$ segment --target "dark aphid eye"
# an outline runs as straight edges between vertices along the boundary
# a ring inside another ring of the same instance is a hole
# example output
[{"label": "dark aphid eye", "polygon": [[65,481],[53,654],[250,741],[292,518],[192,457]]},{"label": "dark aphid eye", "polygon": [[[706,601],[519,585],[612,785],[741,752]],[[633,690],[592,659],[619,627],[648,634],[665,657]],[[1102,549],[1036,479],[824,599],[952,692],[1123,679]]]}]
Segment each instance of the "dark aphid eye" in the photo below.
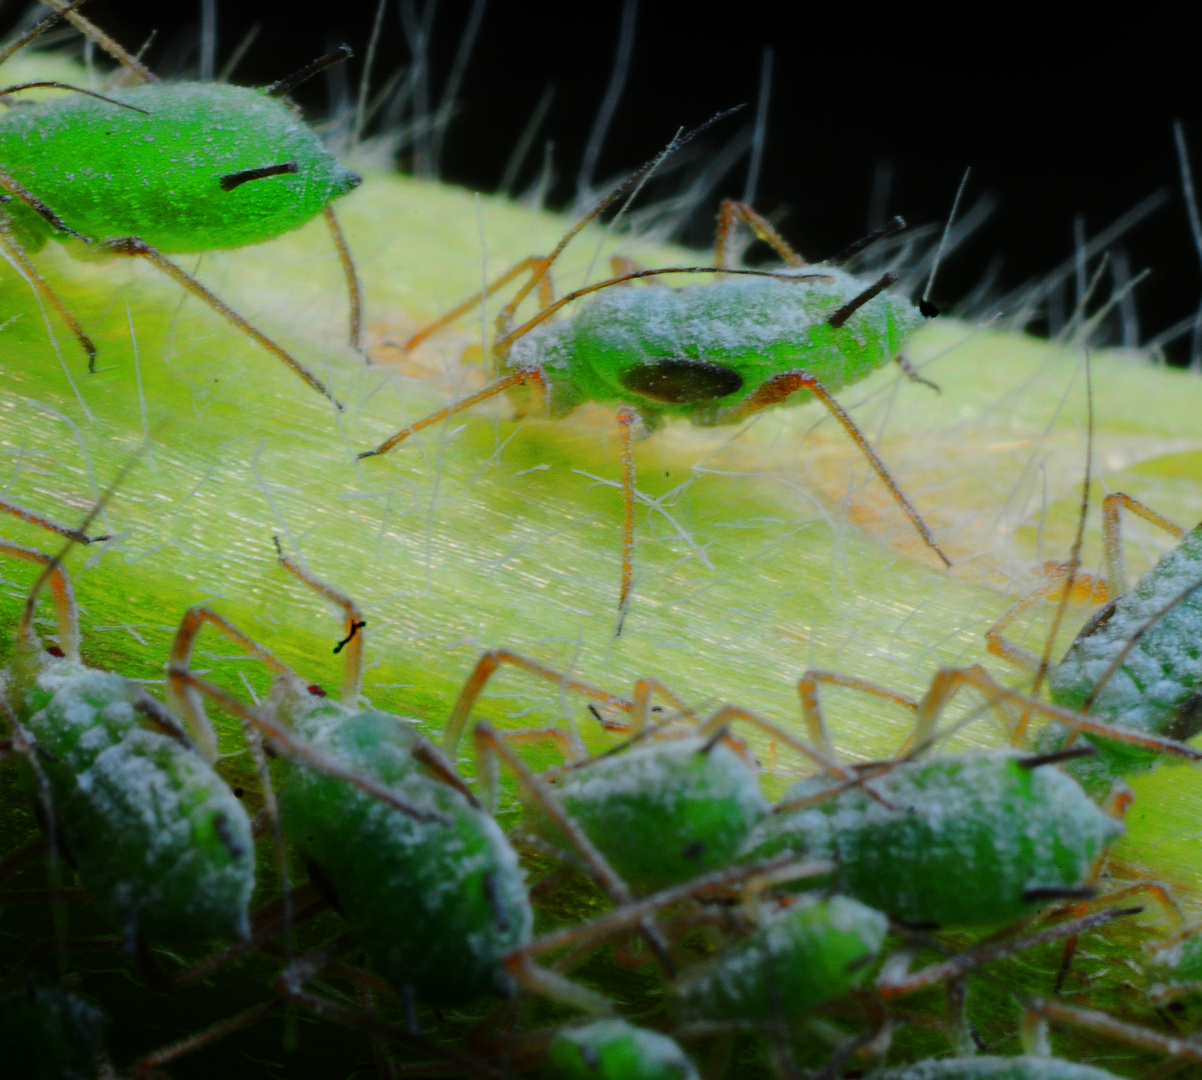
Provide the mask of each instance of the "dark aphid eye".
[{"label": "dark aphid eye", "polygon": [[297,161],[290,161],[275,165],[249,169],[221,176],[219,182],[223,191],[229,192],[245,183],[252,181],[284,174],[296,174],[300,171]]},{"label": "dark aphid eye", "polygon": [[743,384],[742,376],[730,369],[709,362],[689,359],[663,359],[628,369],[621,377],[621,383],[627,389],[652,401],[665,404],[687,404],[722,398],[739,390]]},{"label": "dark aphid eye", "polygon": [[57,658],[64,658],[65,654],[62,649],[55,645],[51,644],[52,645],[47,645],[45,651],[50,655]]},{"label": "dark aphid eye", "polygon": [[934,303],[924,298],[919,301],[919,310],[924,318],[929,319],[937,317],[940,313],[939,309]]},{"label": "dark aphid eye", "polygon": [[326,697],[327,695],[323,688],[316,684],[309,684],[307,690],[311,695],[319,697]]}]

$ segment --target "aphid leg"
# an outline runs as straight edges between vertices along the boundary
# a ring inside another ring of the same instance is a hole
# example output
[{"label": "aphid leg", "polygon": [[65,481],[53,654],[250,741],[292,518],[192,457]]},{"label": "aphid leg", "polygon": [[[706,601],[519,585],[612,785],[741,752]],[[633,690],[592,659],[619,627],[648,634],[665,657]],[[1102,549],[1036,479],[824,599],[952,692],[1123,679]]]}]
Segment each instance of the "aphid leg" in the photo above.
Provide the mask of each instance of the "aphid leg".
[{"label": "aphid leg", "polygon": [[353,599],[317,577],[295,560],[284,553],[278,535],[273,537],[279,561],[286,570],[332,604],[342,609],[345,615],[347,635],[333,652],[344,652],[344,669],[341,696],[342,703],[352,706],[356,704],[360,695],[362,678],[362,660],[365,632],[365,621],[360,610]]},{"label": "aphid leg", "polygon": [[[58,628],[59,647],[68,660],[79,662],[80,635],[78,611],[69,577],[62,566],[45,553],[0,539],[0,552],[45,568],[53,566],[47,581],[52,591]],[[37,593],[31,593],[18,628],[19,637],[23,642],[32,643],[37,640],[32,627],[32,617]]]},{"label": "aphid leg", "polygon": [[1165,531],[1178,540],[1184,537],[1186,531],[1137,500],[1121,492],[1116,492],[1107,496],[1103,503],[1103,531],[1107,568],[1107,582],[1110,598],[1118,597],[1127,591],[1127,578],[1124,547],[1121,532],[1121,510],[1126,510]]},{"label": "aphid leg", "polygon": [[[840,673],[810,669],[804,673],[797,685],[803,715],[813,744],[831,761],[838,761],[838,755],[832,741],[822,713],[818,690],[820,684],[844,687],[892,703],[916,713],[920,704],[907,696],[860,678]],[[843,776],[843,771],[838,771],[834,775]]]},{"label": "aphid leg", "polygon": [[[476,702],[488,681],[502,664],[508,664],[526,671],[567,691],[574,692],[622,711],[630,711],[631,703],[625,699],[504,649],[483,652],[462,688],[444,730],[443,748],[447,755],[453,759],[467,721]],[[575,755],[587,757],[587,752],[582,745],[575,745]]]},{"label": "aphid leg", "polygon": [[472,296],[433,322],[421,328],[401,346],[402,351],[409,352],[426,339],[471,311],[484,300],[524,273],[543,274],[540,295],[540,305],[545,307],[551,303],[551,283],[546,276],[547,260],[539,256],[530,256],[512,267],[484,288],[475,292]]},{"label": "aphid leg", "polygon": [[275,998],[214,1024],[202,1031],[145,1055],[134,1062],[130,1067],[131,1080],[142,1080],[153,1075],[157,1069],[214,1043],[260,1020],[279,1007],[280,999]]},{"label": "aphid leg", "polygon": [[[1042,659],[1039,654],[1017,645],[1003,635],[1003,631],[1017,619],[1042,600],[1057,602],[1063,599],[1065,583],[1072,569],[1071,564],[1048,564],[1044,566],[1045,582],[1009,607],[984,633],[988,652],[1022,669],[1034,672],[1041,666]],[[1108,592],[1107,585],[1077,568],[1074,574],[1071,599],[1076,602],[1096,604],[1104,602],[1114,594]]]},{"label": "aphid leg", "polygon": [[620,636],[630,603],[633,578],[633,566],[635,542],[635,467],[633,449],[633,427],[637,418],[636,410],[628,406],[623,406],[618,411],[620,457],[622,476],[623,514],[623,538],[620,591],[615,637]]},{"label": "aphid leg", "polygon": [[[0,246],[28,277],[37,290],[59,315],[88,357],[89,372],[95,372],[97,349],[71,312],[46,281],[26,254],[6,224],[4,211],[0,208]],[[0,176],[0,187],[4,186],[2,174]]]},{"label": "aphid leg", "polygon": [[140,238],[129,236],[108,239],[103,242],[103,250],[118,256],[144,258],[186,290],[208,305],[212,310],[275,356],[313,389],[327,398],[341,411],[345,408],[327,387],[310,371],[281,347],[257,329],[189,274]]},{"label": "aphid leg", "polygon": [[183,718],[191,736],[203,756],[211,762],[216,759],[217,749],[216,733],[207,715],[201,694],[178,673],[188,668],[196,640],[204,625],[210,625],[239,647],[262,663],[271,671],[296,683],[303,683],[298,674],[222,616],[203,606],[195,606],[184,613],[174,638],[168,666],[167,700],[171,710]]},{"label": "aphid leg", "polygon": [[1024,1003],[1023,1028],[1037,1033],[1040,1026],[1048,1021],[1084,1029],[1129,1045],[1161,1053],[1183,1062],[1202,1064],[1202,1042],[1195,1039],[1167,1035],[1149,1028],[1121,1021],[1101,1011],[1068,1005],[1063,1002],[1034,997]]},{"label": "aphid leg", "polygon": [[[0,188],[21,201],[46,221],[54,230],[66,233],[87,244],[92,243],[92,239],[72,229],[44,203],[8,174],[0,170]],[[10,233],[8,237],[10,243],[16,244]]]},{"label": "aphid leg", "polygon": [[827,408],[861,451],[899,506],[910,520],[926,544],[936,553],[947,567],[951,562],[939,547],[925,523],[879,457],[850,416],[813,375],[801,369],[778,374],[767,380],[741,403],[720,410],[720,422],[725,423],[740,421],[767,407],[780,403],[799,390],[807,390]]},{"label": "aphid leg", "polygon": [[742,707],[726,704],[721,707],[700,726],[699,733],[704,736],[719,735],[734,722],[746,723],[765,732],[833,775],[848,780],[856,780],[855,773],[840,763],[836,757],[828,755],[823,749],[812,746],[798,739],[786,729]]},{"label": "aphid leg", "polygon": [[754,232],[757,238],[771,246],[787,265],[794,267],[806,266],[805,260],[794,250],[769,221],[744,202],[726,199],[720,205],[715,236],[715,266],[721,268],[727,265],[732,227],[737,219],[742,221]]},{"label": "aphid leg", "polygon": [[347,283],[349,306],[349,344],[356,350],[362,350],[362,297],[360,283],[350,249],[332,206],[327,205],[322,212],[341,262]]},{"label": "aphid leg", "polygon": [[1098,929],[1117,919],[1140,913],[1141,907],[1120,909],[1112,908],[1042,930],[1023,937],[987,941],[949,958],[914,972],[898,970],[887,964],[881,972],[875,987],[876,992],[881,998],[888,999],[959,979],[988,963],[1020,954],[1026,950]]},{"label": "aphid leg", "polygon": [[358,459],[384,454],[416,432],[441,421],[461,411],[519,385],[536,384],[545,401],[546,388],[542,373],[536,369],[516,371],[495,381],[476,393],[451,404],[421,419],[398,432],[371,451],[360,452]]},{"label": "aphid leg", "polygon": [[[596,882],[615,904],[620,906],[632,902],[632,896],[628,887],[562,806],[556,794],[546,782],[533,773],[498,733],[489,724],[478,722],[473,729],[475,751],[481,775],[490,777],[496,773],[490,759],[502,761],[518,781],[555,825],[587,865]],[[675,967],[668,953],[667,944],[650,918],[638,921],[638,929],[649,945],[666,976],[670,978],[675,974]]]},{"label": "aphid leg", "polygon": [[147,83],[156,83],[160,80],[135,57],[130,54],[106,33],[74,9],[77,5],[71,4],[64,0],[42,0],[50,7],[73,25],[90,40],[100,47],[140,80]]},{"label": "aphid leg", "polygon": [[79,530],[61,524],[9,501],[0,499],[0,512],[8,513],[30,524],[36,525],[46,530],[57,534],[78,543],[86,545],[107,540],[109,536],[89,536]]}]

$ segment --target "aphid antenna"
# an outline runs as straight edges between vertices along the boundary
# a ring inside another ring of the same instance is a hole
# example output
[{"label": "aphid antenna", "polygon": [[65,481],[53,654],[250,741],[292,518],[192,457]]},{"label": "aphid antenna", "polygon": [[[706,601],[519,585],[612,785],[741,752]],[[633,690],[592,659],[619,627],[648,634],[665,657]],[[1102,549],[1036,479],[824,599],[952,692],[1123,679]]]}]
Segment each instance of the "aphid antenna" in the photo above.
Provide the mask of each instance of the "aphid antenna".
[{"label": "aphid antenna", "polygon": [[824,265],[835,266],[842,266],[853,258],[883,239],[898,235],[906,229],[906,222],[900,215],[896,215],[884,225],[868,233],[825,261]]},{"label": "aphid antenna", "polygon": [[90,41],[101,48],[136,77],[147,83],[156,83],[160,81],[149,69],[107,34],[76,10],[78,5],[61,0],[40,0],[47,6],[68,21]]},{"label": "aphid antenna", "polygon": [[72,0],[63,9],[54,11],[3,47],[0,51],[0,65],[5,62],[40,36],[64,19],[68,13],[73,13],[89,0]]},{"label": "aphid antenna", "polygon": [[344,43],[300,68],[288,76],[269,85],[263,89],[263,93],[271,97],[284,97],[297,87],[309,79],[335,65],[349,60],[354,54],[350,46]]},{"label": "aphid antenna", "polygon": [[52,80],[40,80],[10,86],[0,89],[0,98],[21,91],[38,88],[53,88],[71,91],[95,98],[113,105],[146,115],[151,115],[147,110],[115,100],[102,94],[74,85]]}]

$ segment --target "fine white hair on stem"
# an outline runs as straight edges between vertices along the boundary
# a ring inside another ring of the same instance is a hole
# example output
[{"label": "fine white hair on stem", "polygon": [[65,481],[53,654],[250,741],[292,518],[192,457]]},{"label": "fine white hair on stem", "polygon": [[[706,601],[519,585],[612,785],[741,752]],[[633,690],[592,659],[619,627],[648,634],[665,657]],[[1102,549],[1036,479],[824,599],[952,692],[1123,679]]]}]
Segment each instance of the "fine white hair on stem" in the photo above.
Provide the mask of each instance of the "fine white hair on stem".
[{"label": "fine white hair on stem", "polygon": [[623,8],[614,63],[609,83],[601,103],[586,145],[577,179],[577,204],[582,209],[587,208],[592,201],[591,184],[605,138],[622,95],[629,69],[633,47],[639,0],[626,0]]},{"label": "fine white hair on stem", "polygon": [[870,192],[868,213],[866,225],[868,233],[874,233],[886,223],[889,203],[891,197],[894,175],[894,165],[890,159],[882,158],[877,160],[874,166],[872,186]]},{"label": "fine white hair on stem", "polygon": [[387,0],[379,0],[376,10],[365,56],[357,97],[354,123],[352,131],[351,146],[355,147],[359,144],[366,119],[368,95],[371,75],[380,34]]},{"label": "fine white hair on stem", "polygon": [[939,266],[944,253],[945,246],[955,218],[971,172],[971,166],[966,169],[959,186],[938,247],[922,297],[922,301],[929,301],[930,295]]},{"label": "fine white hair on stem", "polygon": [[210,82],[214,80],[216,67],[217,39],[217,13],[216,0],[201,0],[201,16],[199,50],[199,81]]},{"label": "fine white hair on stem", "polygon": [[545,89],[520,136],[505,166],[498,188],[500,194],[507,197],[511,196],[514,184],[536,136],[548,113],[553,102],[557,89],[556,84],[550,82]]},{"label": "fine white hair on stem", "polygon": [[769,46],[763,50],[761,65],[760,82],[747,176],[742,201],[749,205],[753,204],[756,198],[766,139],[768,110],[770,104],[774,54]]},{"label": "fine white hair on stem", "polygon": [[413,171],[415,175],[427,179],[432,179],[430,148],[429,72],[428,65],[430,31],[438,0],[429,0],[419,18],[415,0],[401,0],[400,13],[403,32],[412,56],[409,84],[413,101],[413,120],[414,134]]},{"label": "fine white hair on stem", "polygon": [[[1182,122],[1174,121],[1174,135],[1179,162],[1183,190],[1191,231],[1200,260],[1202,260],[1202,217],[1199,212],[1195,187]],[[1192,324],[1190,363],[1191,370],[1202,368],[1202,305]]]},{"label": "fine white hair on stem", "polygon": [[1072,319],[1076,319],[1081,312],[1087,296],[1087,277],[1088,257],[1086,253],[1086,243],[1085,220],[1083,215],[1077,214],[1074,219],[1073,225],[1074,245],[1074,258],[1075,306]]},{"label": "fine white hair on stem", "polygon": [[1121,247],[1115,249],[1112,255],[1111,268],[1121,324],[1121,341],[1124,349],[1139,349],[1140,328],[1138,312],[1134,299],[1129,260],[1126,251]]},{"label": "fine white hair on stem", "polygon": [[[238,65],[245,56],[256,40],[262,29],[262,24],[255,22],[249,29],[231,53],[217,76],[217,81],[224,83],[229,82]],[[152,33],[137,55],[137,59],[141,59],[142,54],[148,47],[156,32]]]},{"label": "fine white hair on stem", "polygon": [[431,151],[431,174],[435,177],[439,176],[443,142],[446,129],[452,115],[460,86],[480,28],[487,0],[474,0],[468,19],[460,39],[460,43],[433,119],[433,143]]},{"label": "fine white hair on stem", "polygon": [[126,300],[127,322],[130,336],[135,370],[135,382],[144,437],[147,447],[147,460],[148,468],[153,472],[155,468],[144,392],[140,369],[140,355],[130,305]]}]

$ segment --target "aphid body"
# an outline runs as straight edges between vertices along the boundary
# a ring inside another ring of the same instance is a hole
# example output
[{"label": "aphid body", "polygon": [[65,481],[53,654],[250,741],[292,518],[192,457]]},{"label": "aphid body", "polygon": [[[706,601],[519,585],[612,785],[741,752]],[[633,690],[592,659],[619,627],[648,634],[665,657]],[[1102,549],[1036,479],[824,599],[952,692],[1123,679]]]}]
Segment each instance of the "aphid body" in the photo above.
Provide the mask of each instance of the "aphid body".
[{"label": "aphid body", "polygon": [[1078,783],[1052,764],[1036,765],[1012,752],[978,752],[897,763],[853,786],[832,777],[807,778],[789,788],[776,811],[750,834],[743,857],[756,860],[785,849],[807,858],[828,858],[837,866],[831,881],[838,889],[904,923],[915,926],[963,927],[1004,923],[1028,915],[1048,900],[1072,894],[1088,882],[1096,861],[1124,828],[1090,799]]},{"label": "aphid body", "polygon": [[2,541],[0,551],[50,568],[49,580],[55,594],[62,648],[45,649],[31,627],[35,591],[28,600],[3,688],[18,723],[33,742],[23,767],[36,806],[42,806],[41,777],[49,790],[53,828],[95,903],[132,935],[168,942],[246,937],[255,863],[250,821],[241,803],[198,751],[172,716],[134,683],[118,675],[87,667],[79,658],[78,614],[66,573],[46,555]]},{"label": "aphid body", "polygon": [[[197,252],[264,242],[300,226],[358,185],[360,178],[340,165],[283,102],[261,91],[223,83],[185,83],[142,85],[105,94],[128,109],[89,96],[75,95],[0,112],[0,169],[52,209],[75,230],[96,241],[134,236],[165,253]],[[60,233],[25,203],[15,199],[5,207],[23,247],[34,252]]]},{"label": "aphid body", "polygon": [[90,1077],[94,1075],[103,1040],[105,1017],[99,1010],[74,993],[56,988],[31,985],[0,997],[0,1058],[8,1075],[26,1080],[63,1080],[67,1077]]},{"label": "aphid body", "polygon": [[676,1042],[666,1035],[633,1025],[621,1019],[601,1019],[585,1025],[566,1028],[559,1032],[548,1047],[547,1062],[561,1080],[699,1080],[699,1075],[693,1063]]},{"label": "aphid body", "polygon": [[674,989],[683,1018],[752,1022],[805,1017],[817,1006],[840,997],[865,981],[868,963],[879,953],[889,927],[886,916],[848,897],[836,896],[828,900],[806,899],[768,916],[750,936],[729,947],[712,960],[680,978]]}]

